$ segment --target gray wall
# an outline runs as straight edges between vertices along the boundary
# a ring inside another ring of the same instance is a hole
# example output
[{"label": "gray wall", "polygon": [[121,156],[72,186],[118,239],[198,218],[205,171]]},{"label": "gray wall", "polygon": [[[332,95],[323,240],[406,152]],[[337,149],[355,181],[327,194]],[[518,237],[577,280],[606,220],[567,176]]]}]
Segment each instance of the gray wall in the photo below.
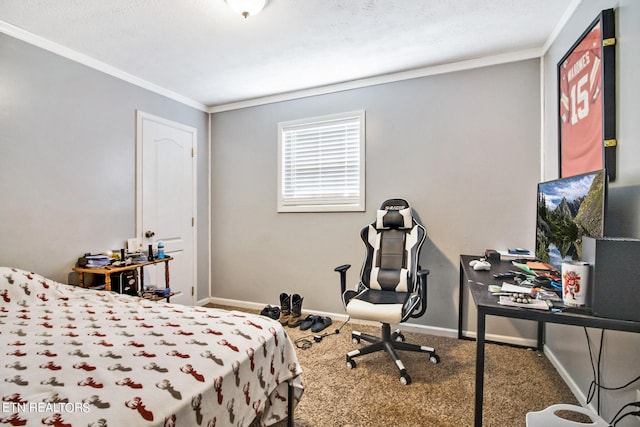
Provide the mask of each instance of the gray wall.
[{"label": "gray wall", "polygon": [[[559,60],[603,9],[615,8],[617,41],[616,45],[617,123],[618,154],[617,159],[618,172],[616,182],[610,185],[607,225],[608,235],[612,237],[627,237],[640,238],[640,135],[640,81],[637,76],[640,68],[640,3],[634,0],[605,1],[583,0],[544,58],[544,104],[545,108],[544,127],[545,179],[554,179],[558,176],[557,97],[556,66]],[[573,385],[584,398],[593,379],[584,331],[580,328],[564,326],[550,326],[547,330],[547,348],[551,355],[556,358],[562,367],[569,383]],[[640,371],[640,360],[638,356],[640,335],[607,331],[604,340],[602,383],[606,386],[620,386],[635,378]],[[620,407],[629,402],[637,401],[636,389],[640,386],[636,383],[628,389],[603,393],[603,417],[609,422]],[[595,341],[594,350],[597,354],[600,334],[598,330],[588,330]],[[627,418],[620,425],[638,425],[637,419]]]},{"label": "gray wall", "polygon": [[[298,293],[304,297],[303,309],[343,313],[339,292],[338,275],[332,269],[343,263],[353,264],[348,276],[350,287],[356,283],[364,253],[358,230],[375,218],[375,211],[385,198],[405,197],[420,215],[429,235],[422,254],[422,266],[431,270],[428,295],[431,302],[427,314],[416,322],[450,331],[457,327],[459,254],[480,254],[486,248],[531,247],[534,239],[536,188],[540,170],[540,62],[536,59],[427,77],[220,113],[212,114],[212,296],[261,303],[279,304],[279,292]],[[277,122],[358,109],[366,109],[366,212],[338,213],[276,213]],[[530,325],[507,322],[489,332],[510,335],[530,334]]]},{"label": "gray wall", "polygon": [[125,241],[135,233],[135,130],[137,109],[195,127],[198,132],[198,257],[198,296],[209,296],[208,281],[208,114],[148,91],[0,33],[0,200],[0,264],[30,270],[65,283],[76,260],[86,252],[98,252],[122,247]]}]

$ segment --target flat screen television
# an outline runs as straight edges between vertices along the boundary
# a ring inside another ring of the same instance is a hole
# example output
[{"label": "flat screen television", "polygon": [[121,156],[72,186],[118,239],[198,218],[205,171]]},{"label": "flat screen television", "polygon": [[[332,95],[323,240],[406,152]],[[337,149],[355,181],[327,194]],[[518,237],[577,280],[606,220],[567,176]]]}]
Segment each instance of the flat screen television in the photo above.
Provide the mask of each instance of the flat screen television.
[{"label": "flat screen television", "polygon": [[551,265],[560,271],[562,262],[570,260],[582,261],[582,236],[596,237],[604,237],[605,229],[605,215],[607,195],[607,177],[605,169],[597,171],[540,183],[538,184],[537,199],[536,240],[535,257]]}]

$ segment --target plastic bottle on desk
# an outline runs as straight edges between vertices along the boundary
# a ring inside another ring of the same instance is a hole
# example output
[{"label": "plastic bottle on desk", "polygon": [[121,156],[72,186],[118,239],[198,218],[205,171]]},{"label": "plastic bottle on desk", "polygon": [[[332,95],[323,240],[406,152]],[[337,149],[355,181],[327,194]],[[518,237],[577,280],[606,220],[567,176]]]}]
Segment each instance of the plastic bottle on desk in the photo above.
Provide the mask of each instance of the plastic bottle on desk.
[{"label": "plastic bottle on desk", "polygon": [[162,242],[158,242],[157,247],[157,257],[158,259],[162,259],[165,258],[165,254],[164,243]]}]

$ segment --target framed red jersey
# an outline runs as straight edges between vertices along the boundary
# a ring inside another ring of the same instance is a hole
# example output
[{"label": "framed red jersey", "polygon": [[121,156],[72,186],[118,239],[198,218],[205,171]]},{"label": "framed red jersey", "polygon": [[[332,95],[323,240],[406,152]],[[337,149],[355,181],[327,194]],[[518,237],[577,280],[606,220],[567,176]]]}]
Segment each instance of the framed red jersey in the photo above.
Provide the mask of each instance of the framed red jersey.
[{"label": "framed red jersey", "polygon": [[615,180],[616,169],[615,102],[615,37],[613,8],[602,11],[562,59],[558,62],[558,101],[559,155],[560,177],[566,177],[606,168],[610,181]]}]

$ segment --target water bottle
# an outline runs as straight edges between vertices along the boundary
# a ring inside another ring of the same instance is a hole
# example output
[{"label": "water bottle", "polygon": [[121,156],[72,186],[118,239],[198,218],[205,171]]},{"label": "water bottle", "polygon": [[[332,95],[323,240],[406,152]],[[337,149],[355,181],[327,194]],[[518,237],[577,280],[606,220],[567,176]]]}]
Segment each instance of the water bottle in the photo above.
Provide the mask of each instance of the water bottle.
[{"label": "water bottle", "polygon": [[157,247],[157,257],[158,259],[162,259],[165,258],[165,254],[164,243],[162,242],[158,242]]}]

